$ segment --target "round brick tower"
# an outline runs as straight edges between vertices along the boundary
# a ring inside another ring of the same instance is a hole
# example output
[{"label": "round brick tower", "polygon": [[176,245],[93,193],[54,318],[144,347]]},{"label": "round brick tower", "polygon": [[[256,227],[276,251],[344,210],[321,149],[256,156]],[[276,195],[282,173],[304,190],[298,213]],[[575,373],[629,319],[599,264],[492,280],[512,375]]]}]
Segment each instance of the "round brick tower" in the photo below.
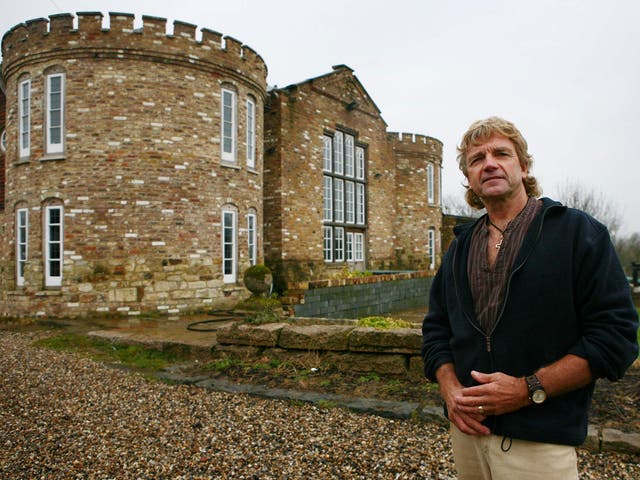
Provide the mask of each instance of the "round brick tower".
[{"label": "round brick tower", "polygon": [[247,293],[241,283],[242,272],[252,263],[261,262],[263,113],[267,69],[261,57],[235,39],[203,28],[201,40],[196,39],[196,26],[174,21],[172,36],[166,33],[166,19],[144,16],[142,29],[134,29],[134,15],[109,13],[109,28],[103,28],[102,13],[78,13],[78,25],[74,28],[72,15],[64,14],[22,23],[4,34],[2,75],[6,86],[6,184],[1,226],[4,238],[0,252],[0,315],[84,316],[98,312],[136,315],[151,311],[172,314],[230,306]]}]

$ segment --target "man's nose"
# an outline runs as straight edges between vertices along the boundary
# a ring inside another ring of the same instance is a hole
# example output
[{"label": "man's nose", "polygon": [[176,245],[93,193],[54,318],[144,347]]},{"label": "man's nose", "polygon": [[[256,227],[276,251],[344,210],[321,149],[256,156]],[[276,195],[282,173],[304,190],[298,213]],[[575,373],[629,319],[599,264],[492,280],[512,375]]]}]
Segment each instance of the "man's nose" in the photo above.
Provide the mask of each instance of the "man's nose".
[{"label": "man's nose", "polygon": [[484,165],[485,169],[493,169],[497,168],[498,164],[497,160],[495,156],[491,154],[487,154],[485,158],[485,163]]}]

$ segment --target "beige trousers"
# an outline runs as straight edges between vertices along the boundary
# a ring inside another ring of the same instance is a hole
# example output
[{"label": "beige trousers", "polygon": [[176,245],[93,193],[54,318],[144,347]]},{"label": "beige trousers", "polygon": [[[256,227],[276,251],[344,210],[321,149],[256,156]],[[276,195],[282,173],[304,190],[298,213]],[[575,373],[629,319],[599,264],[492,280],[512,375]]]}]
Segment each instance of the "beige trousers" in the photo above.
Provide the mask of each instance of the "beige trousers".
[{"label": "beige trousers", "polygon": [[562,445],[548,444],[505,438],[496,435],[482,436],[472,436],[464,434],[452,424],[451,429],[451,437],[454,460],[459,480],[578,480],[577,463],[577,455],[574,447]]}]

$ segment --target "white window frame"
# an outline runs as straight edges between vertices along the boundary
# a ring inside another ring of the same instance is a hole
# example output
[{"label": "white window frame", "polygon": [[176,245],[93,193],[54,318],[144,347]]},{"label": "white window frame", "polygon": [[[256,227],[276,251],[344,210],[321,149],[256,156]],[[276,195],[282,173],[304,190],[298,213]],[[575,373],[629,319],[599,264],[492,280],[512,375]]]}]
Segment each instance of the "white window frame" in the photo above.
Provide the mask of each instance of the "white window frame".
[{"label": "white window frame", "polygon": [[344,262],[344,236],[345,232],[343,227],[336,227],[334,233],[334,262]]},{"label": "white window frame", "polygon": [[354,233],[352,232],[347,232],[346,234],[345,247],[345,257],[347,262],[353,262],[354,260],[354,253],[353,249],[354,241]]},{"label": "white window frame", "polygon": [[429,269],[435,269],[435,228],[429,228],[428,231],[427,247],[427,251],[429,259]]},{"label": "white window frame", "polygon": [[18,137],[19,151],[19,157],[22,158],[29,157],[30,153],[31,137],[31,132],[30,128],[31,120],[31,82],[29,79],[20,82],[18,91],[19,127]]},{"label": "white window frame", "polygon": [[328,222],[332,221],[333,217],[333,178],[329,176],[323,176],[323,221]]},{"label": "white window frame", "polygon": [[355,165],[354,138],[352,135],[346,134],[345,137],[345,153],[344,172],[345,176],[350,177],[354,177],[355,169]]},{"label": "white window frame", "polygon": [[221,231],[222,263],[223,283],[235,283],[237,279],[237,211],[230,209],[223,209],[222,212]]},{"label": "white window frame", "polygon": [[434,166],[430,162],[427,166],[427,196],[429,204],[435,204],[435,196],[434,173]]},{"label": "white window frame", "polygon": [[[61,286],[62,282],[64,235],[64,211],[61,205],[45,206],[44,245],[45,287],[56,287]],[[59,213],[59,223],[51,222],[51,213],[57,210]],[[58,229],[58,240],[52,238],[52,231],[56,226]],[[54,245],[58,245],[58,256],[52,255],[52,249]],[[51,272],[55,269],[51,268],[56,262],[58,265],[58,275]]]},{"label": "white window frame", "polygon": [[365,155],[364,148],[360,147],[356,147],[355,151],[356,153],[356,178],[359,180],[365,180]]},{"label": "white window frame", "polygon": [[364,184],[360,183],[356,183],[356,223],[360,225],[365,225],[366,214],[365,195],[365,191]]},{"label": "white window frame", "polygon": [[[234,163],[236,162],[236,137],[237,133],[236,92],[230,89],[222,88],[221,93],[221,159],[224,161]],[[226,135],[225,130],[225,126],[229,126],[230,132]]]},{"label": "white window frame", "polygon": [[246,145],[247,153],[246,151],[247,168],[255,168],[256,164],[256,144],[255,140],[256,132],[256,113],[255,102],[249,98],[246,102],[246,107],[247,111],[246,122],[247,134]]},{"label": "white window frame", "polygon": [[344,138],[344,134],[338,130],[335,134],[333,141],[334,145],[333,152],[334,155],[333,160],[333,172],[342,176],[344,168],[344,152],[343,148]]},{"label": "white window frame", "polygon": [[355,224],[355,183],[351,181],[345,181],[345,217],[346,223],[351,224]]},{"label": "white window frame", "polygon": [[360,262],[364,261],[364,233],[354,233],[353,239],[354,243],[354,261]]},{"label": "white window frame", "polygon": [[323,226],[323,252],[325,262],[333,262],[333,228],[329,226]]},{"label": "white window frame", "polygon": [[249,213],[247,216],[247,222],[248,254],[250,265],[253,266],[257,264],[257,227],[256,229],[257,221],[257,215],[254,213]]},{"label": "white window frame", "polygon": [[442,197],[443,199],[442,190],[442,167],[438,165],[438,193],[439,199],[438,203],[441,207],[442,205]]},{"label": "white window frame", "polygon": [[333,205],[334,209],[333,213],[335,222],[344,222],[344,180],[336,178],[334,178],[333,183],[333,194],[334,198]]},{"label": "white window frame", "polygon": [[20,287],[24,285],[24,273],[28,256],[29,221],[29,212],[27,208],[20,208],[16,210],[16,285]]},{"label": "white window frame", "polygon": [[332,138],[326,135],[323,135],[323,171],[328,172],[332,172]]},{"label": "white window frame", "polygon": [[2,132],[0,135],[0,149],[3,153],[6,152],[6,129],[2,131]]},{"label": "white window frame", "polygon": [[[60,153],[64,152],[64,147],[65,125],[64,119],[65,93],[65,76],[63,73],[47,74],[47,84],[46,133],[46,153],[51,154]],[[60,78],[60,87],[59,91],[54,91],[52,87],[52,83],[55,78]],[[53,109],[53,94],[59,94],[59,109]],[[52,138],[52,133],[54,129],[59,129],[59,141],[55,142]],[[54,124],[54,113],[59,111],[59,125]]]}]

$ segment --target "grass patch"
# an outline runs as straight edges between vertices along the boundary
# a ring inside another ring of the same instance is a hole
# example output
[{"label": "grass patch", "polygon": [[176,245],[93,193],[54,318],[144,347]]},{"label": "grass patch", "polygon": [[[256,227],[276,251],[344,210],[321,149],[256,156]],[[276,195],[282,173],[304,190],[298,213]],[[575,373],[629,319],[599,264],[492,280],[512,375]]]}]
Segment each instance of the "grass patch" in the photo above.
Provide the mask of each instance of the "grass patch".
[{"label": "grass patch", "polygon": [[373,372],[371,372],[367,374],[367,375],[359,377],[358,382],[361,383],[365,383],[376,382],[380,381],[380,377],[377,373]]},{"label": "grass patch", "polygon": [[113,362],[132,368],[146,370],[158,370],[166,367],[173,363],[184,360],[189,356],[187,352],[179,350],[162,350],[151,348],[141,345],[131,345],[115,343],[106,340],[89,337],[85,335],[70,333],[64,333],[35,341],[36,346],[67,352],[76,353],[88,356],[96,361],[108,363]]},{"label": "grass patch", "polygon": [[371,316],[358,319],[357,325],[363,327],[372,327],[378,329],[386,329],[409,328],[415,328],[415,325],[411,324],[411,323],[401,319],[394,319],[389,317],[375,316]]}]

